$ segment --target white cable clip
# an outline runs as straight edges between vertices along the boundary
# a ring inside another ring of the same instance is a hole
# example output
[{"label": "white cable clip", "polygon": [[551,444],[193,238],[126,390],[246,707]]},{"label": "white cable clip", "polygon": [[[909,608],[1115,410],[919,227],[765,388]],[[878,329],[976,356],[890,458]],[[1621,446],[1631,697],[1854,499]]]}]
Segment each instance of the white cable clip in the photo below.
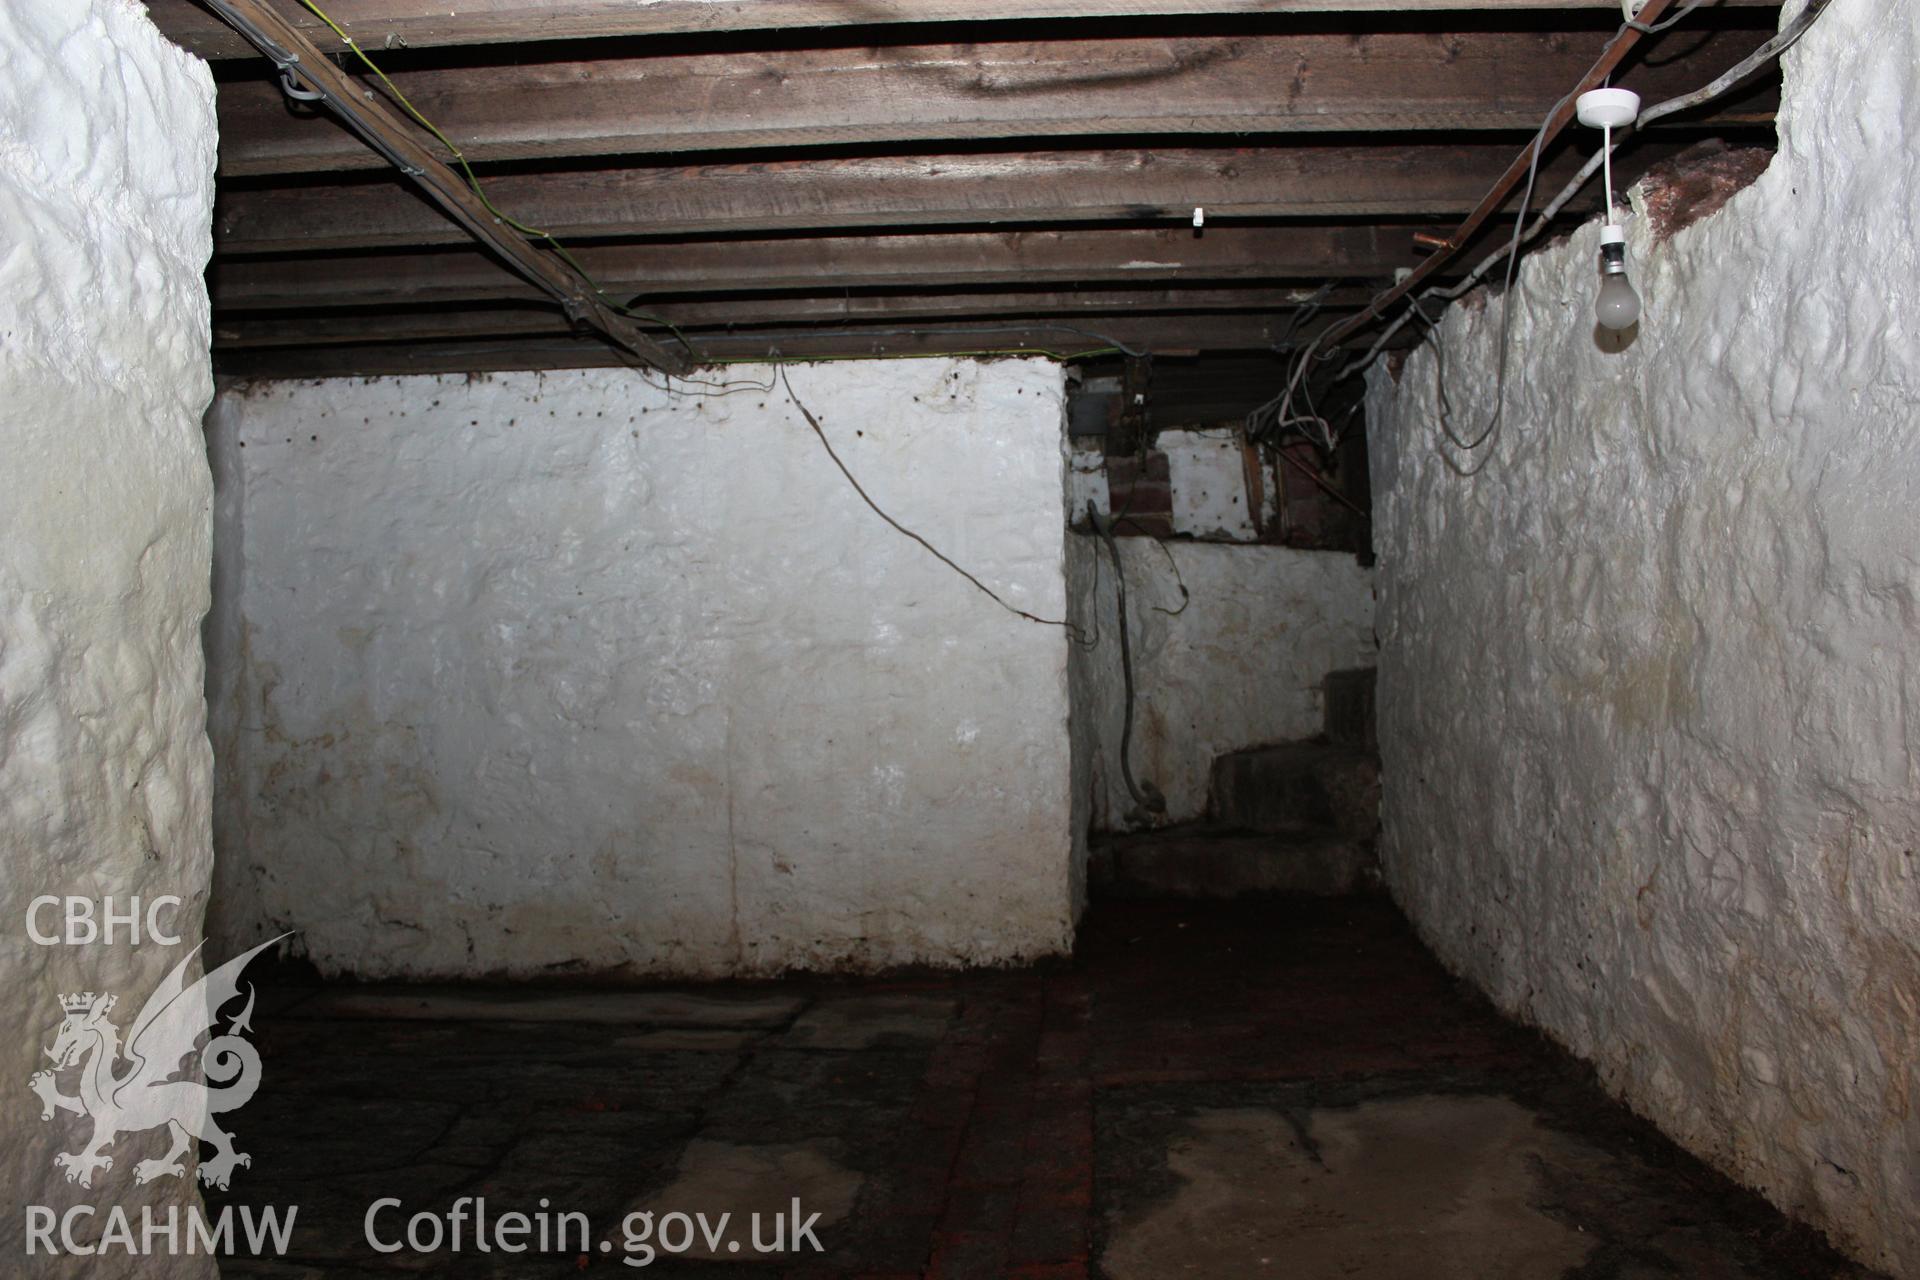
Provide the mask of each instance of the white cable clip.
[{"label": "white cable clip", "polygon": [[1193,210],[1192,217],[1192,225],[1195,229],[1199,229],[1203,228],[1205,219],[1205,211],[1203,207],[1196,206]]}]

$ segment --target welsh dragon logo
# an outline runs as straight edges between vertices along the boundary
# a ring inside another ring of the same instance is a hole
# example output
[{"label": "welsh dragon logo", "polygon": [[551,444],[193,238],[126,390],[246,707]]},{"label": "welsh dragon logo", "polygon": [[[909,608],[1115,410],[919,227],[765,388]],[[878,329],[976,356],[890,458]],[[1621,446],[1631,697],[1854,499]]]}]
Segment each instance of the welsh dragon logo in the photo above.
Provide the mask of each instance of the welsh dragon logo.
[{"label": "welsh dragon logo", "polygon": [[[214,1146],[217,1155],[199,1165],[199,1176],[206,1185],[226,1189],[236,1167],[251,1165],[250,1157],[234,1148],[234,1135],[220,1128],[213,1116],[246,1105],[258,1087],[262,1068],[258,1052],[241,1034],[249,1031],[255,996],[249,985],[244,1009],[200,1049],[199,1062],[208,1083],[179,1078],[203,1033],[217,1031],[221,1007],[240,996],[239,978],[249,960],[281,940],[277,937],[246,952],[186,986],[183,976],[200,949],[197,945],[153,992],[128,1030],[123,1048],[120,1030],[109,1018],[117,997],[89,992],[60,997],[65,1017],[47,1054],[56,1066],[35,1073],[27,1083],[43,1102],[43,1121],[63,1111],[90,1117],[93,1133],[76,1152],[56,1154],[54,1162],[68,1180],[90,1188],[95,1171],[114,1167],[107,1150],[119,1136],[167,1126],[173,1143],[164,1157],[139,1161],[134,1167],[136,1183],[186,1174],[182,1158],[197,1138]],[[70,1097],[59,1092],[58,1075],[79,1068],[78,1093]],[[116,1065],[124,1059],[127,1067],[116,1075]]]}]

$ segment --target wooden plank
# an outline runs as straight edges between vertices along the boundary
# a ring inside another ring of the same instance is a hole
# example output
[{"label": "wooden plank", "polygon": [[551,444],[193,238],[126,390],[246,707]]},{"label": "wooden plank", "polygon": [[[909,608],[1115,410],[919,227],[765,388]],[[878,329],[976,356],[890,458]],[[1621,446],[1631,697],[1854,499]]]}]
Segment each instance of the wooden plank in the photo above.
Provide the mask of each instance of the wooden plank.
[{"label": "wooden plank", "polygon": [[[1277,227],[1222,226],[1196,236],[1191,229],[1101,229],[801,237],[759,240],[661,241],[580,249],[576,257],[611,296],[733,293],[828,289],[1026,286],[1103,281],[1137,283],[1214,280],[1276,280],[1382,276],[1420,261],[1409,225]],[[481,300],[518,301],[536,297],[536,292],[481,253],[451,250],[416,254],[348,254],[296,259],[216,260],[210,272],[214,307],[221,311],[291,309],[335,306],[428,304]]]},{"label": "wooden plank", "polygon": [[436,206],[494,256],[492,260],[506,263],[530,286],[551,297],[579,320],[591,324],[647,364],[676,372],[680,357],[659,347],[622,315],[607,306],[575,267],[556,254],[538,252],[517,234],[502,227],[485,206],[484,201],[392,115],[383,101],[361,96],[332,62],[281,21],[277,10],[264,0],[208,0],[218,13],[258,47],[274,56],[282,67],[296,67],[307,101],[321,101],[387,162],[399,167]]},{"label": "wooden plank", "polygon": [[288,318],[217,317],[213,325],[213,345],[217,350],[342,345],[455,338],[546,337],[570,335],[575,331],[556,308],[514,305],[510,307],[374,314],[325,314]]},{"label": "wooden plank", "polygon": [[[900,323],[992,318],[1020,324],[1044,317],[1079,326],[1076,315],[1239,311],[1284,316],[1308,301],[1316,290],[1305,285],[1288,287],[1115,289],[1050,292],[972,292],[906,295],[830,295],[660,303],[657,309],[686,328],[808,323],[889,322]],[[532,306],[459,307],[434,311],[336,312],[260,317],[243,314],[217,316],[213,328],[214,345],[224,349],[509,336],[558,336],[573,332],[557,308]],[[1364,304],[1371,294],[1362,286],[1338,289],[1323,301],[1326,313],[1349,310]]]},{"label": "wooden plank", "polygon": [[[1202,350],[1265,350],[1280,336],[1285,323],[1270,317],[1095,317],[1071,329],[955,324],[938,332],[903,333],[884,326],[830,331],[778,330],[694,336],[700,354],[692,363],[816,358],[889,357],[967,353],[1074,355],[1099,350],[1106,344],[1073,329],[1095,330],[1139,349],[1175,352]],[[633,357],[593,337],[533,338],[232,350],[219,352],[216,371],[226,376],[260,378],[315,377],[632,365]]]},{"label": "wooden plank", "polygon": [[[1228,15],[1317,12],[1516,11],[1577,8],[1613,9],[1615,0],[864,0],[852,7],[844,0],[459,0],[320,0],[323,9],[370,52],[391,47],[422,49],[441,46],[840,26],[1042,19]],[[149,13],[161,32],[190,52],[209,59],[254,57],[254,49],[192,0],[147,0]],[[347,46],[313,15],[287,0],[287,16],[321,49],[338,52]],[[1778,0],[1721,0],[1723,4],[1777,7]]]},{"label": "wooden plank", "polygon": [[[725,149],[1093,135],[1502,130],[1530,130],[1589,66],[1605,35],[1597,31],[1389,32],[1126,38],[687,54],[396,72],[393,80],[474,161],[665,153]],[[386,162],[328,119],[291,113],[276,83],[266,76],[224,84],[218,96],[221,173],[226,176],[379,168]],[[1623,77],[1651,101],[1692,89],[1751,50],[1757,33],[1737,28],[1691,38],[1685,51]]]},{"label": "wooden plank", "polygon": [[[1511,143],[1141,149],[809,159],[501,175],[486,184],[495,205],[562,238],[759,232],[800,229],[1093,221],[1188,221],[1196,204],[1212,219],[1453,216],[1471,210],[1512,156]],[[401,181],[326,183],[223,191],[216,213],[216,247],[224,253],[304,252],[460,243],[466,236]],[[1676,154],[1679,144],[1644,143],[1621,150],[1615,173],[1623,189],[1647,166]],[[1542,168],[1540,189],[1557,191],[1587,157],[1569,148]]]}]

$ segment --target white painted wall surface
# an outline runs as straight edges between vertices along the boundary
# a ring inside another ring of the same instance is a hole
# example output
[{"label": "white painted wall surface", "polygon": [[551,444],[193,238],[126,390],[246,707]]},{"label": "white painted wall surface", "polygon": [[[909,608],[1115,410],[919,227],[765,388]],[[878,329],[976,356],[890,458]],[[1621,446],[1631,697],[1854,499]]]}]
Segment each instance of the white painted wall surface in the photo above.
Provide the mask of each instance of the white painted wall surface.
[{"label": "white painted wall surface", "polygon": [[[1379,709],[1385,780],[1383,867],[1395,894],[1445,961],[1597,1065],[1609,1086],[1698,1153],[1896,1275],[1920,1276],[1920,553],[1915,512],[1920,489],[1920,12],[1907,0],[1836,0],[1787,62],[1780,151],[1769,170],[1719,213],[1655,247],[1642,220],[1629,231],[1634,277],[1647,303],[1636,343],[1606,355],[1592,341],[1596,226],[1528,260],[1516,302],[1508,425],[1478,480],[1456,479],[1435,454],[1434,356],[1420,351],[1397,382],[1377,369],[1371,387],[1382,645]],[[1442,327],[1451,400],[1469,427],[1490,410],[1497,308],[1454,307]]]},{"label": "white painted wall surface", "polygon": [[[669,396],[626,370],[266,384],[223,395],[213,418],[220,487],[222,650],[215,658],[221,864],[215,928],[232,945],[293,927],[320,968],[372,977],[593,972],[700,975],[1013,961],[1067,949],[1073,920],[1065,631],[1010,615],[863,506],[780,389]],[[1021,609],[1063,617],[1063,373],[1047,362],[900,361],[795,366],[791,382],[875,500]],[[761,383],[770,370],[742,366],[726,376]]]},{"label": "white painted wall surface", "polygon": [[1110,493],[1105,466],[1105,455],[1101,449],[1070,449],[1067,499],[1070,522],[1083,522],[1090,501],[1095,510],[1104,515],[1111,511]]},{"label": "white painted wall surface", "polygon": [[[1248,487],[1243,445],[1239,433],[1229,427],[1168,429],[1157,434],[1154,445],[1167,456],[1172,497],[1172,527],[1175,533],[1201,538],[1252,541],[1257,535]],[[1272,480],[1272,461],[1262,458],[1261,520],[1273,516],[1278,489]]]},{"label": "white painted wall surface", "polygon": [[[1131,754],[1136,781],[1151,781],[1166,795],[1168,821],[1199,819],[1207,809],[1209,773],[1214,756],[1242,748],[1314,736],[1322,730],[1322,678],[1330,671],[1374,662],[1372,570],[1360,567],[1353,555],[1267,546],[1169,541],[1127,536],[1116,539],[1125,571],[1137,700]],[[1100,538],[1070,534],[1067,560],[1073,619],[1095,646],[1072,652],[1076,750],[1087,776],[1075,782],[1091,792],[1090,814],[1094,830],[1126,830],[1132,804],[1119,767],[1124,698],[1112,564]],[[1180,582],[1191,597],[1184,612],[1181,608]]]},{"label": "white painted wall surface", "polygon": [[135,1187],[133,1161],[164,1151],[164,1135],[127,1136],[114,1146],[115,1166],[85,1188],[65,1182],[53,1155],[82,1147],[90,1125],[64,1112],[48,1122],[26,1084],[62,1022],[61,993],[114,990],[134,1011],[182,952],[144,945],[36,946],[25,933],[28,902],[40,895],[183,897],[178,919],[187,944],[196,941],[210,877],[210,754],[205,733],[199,622],[208,602],[210,480],[198,423],[211,392],[208,306],[201,273],[209,253],[214,145],[213,86],[204,66],[163,41],[137,6],[116,0],[16,0],[0,23],[0,458],[0,843],[0,1020],[7,1027],[0,1123],[8,1154],[0,1179],[0,1252],[11,1275],[213,1275],[205,1259],[27,1258],[23,1206],[158,1206],[198,1204],[192,1183],[174,1177]]},{"label": "white painted wall surface", "polygon": [[[1251,541],[1258,536],[1248,495],[1242,444],[1233,428],[1169,428],[1154,435],[1153,448],[1166,454],[1171,495],[1171,528],[1174,533],[1201,539]],[[1073,452],[1069,477],[1069,508],[1076,522],[1082,521],[1089,500],[1102,516],[1111,514],[1112,507],[1103,452],[1095,449]],[[1278,488],[1271,459],[1261,460],[1261,517],[1264,522],[1276,516]]]}]

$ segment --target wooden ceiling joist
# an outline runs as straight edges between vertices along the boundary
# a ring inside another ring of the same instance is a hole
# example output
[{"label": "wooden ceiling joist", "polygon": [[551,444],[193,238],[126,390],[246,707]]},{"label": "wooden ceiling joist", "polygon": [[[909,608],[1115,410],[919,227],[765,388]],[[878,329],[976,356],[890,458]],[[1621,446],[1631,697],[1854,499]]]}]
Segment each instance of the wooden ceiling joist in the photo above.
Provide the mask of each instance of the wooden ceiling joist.
[{"label": "wooden ceiling joist", "polygon": [[[1180,317],[1176,321],[1134,316],[1090,316],[1062,323],[977,322],[906,331],[881,325],[815,330],[772,330],[691,334],[699,362],[985,353],[1071,355],[1104,348],[1111,341],[1154,348],[1157,354],[1263,350],[1287,336],[1287,317]],[[229,351],[223,358],[222,372],[235,377],[315,377],[633,365],[633,357],[592,336],[570,338],[522,337],[460,341],[406,342]]]},{"label": "wooden ceiling joist", "polygon": [[[1156,351],[1275,351],[1323,334],[1348,336],[1400,270],[1451,279],[1508,233],[1517,199],[1502,182],[1527,136],[1599,59],[1650,102],[1690,92],[1742,59],[1774,30],[1773,0],[1708,2],[1617,65],[1615,0],[321,0],[480,170],[495,208],[565,239],[607,302],[632,302],[680,327],[702,360],[1089,349],[1109,342]],[[218,366],[226,373],[287,376],[613,365],[633,358],[580,332],[532,284],[501,266],[347,131],[284,98],[268,65],[235,63],[219,75],[220,181],[211,282]],[[1762,142],[1778,93],[1765,79],[1633,142],[1617,161],[1621,185],[1703,135]],[[148,0],[164,31],[208,57],[237,57],[246,50],[188,0]],[[1535,198],[1557,191],[1592,149],[1576,139],[1548,151]],[[295,0],[251,0],[333,52],[342,44]],[[386,94],[349,55],[316,69],[378,107]],[[1466,216],[1477,227],[1459,253],[1431,256]],[[1574,221],[1598,205],[1591,186],[1565,212]],[[668,343],[667,330],[642,321],[646,341]],[[1329,280],[1308,322],[1301,304]],[[408,121],[426,153],[441,148]]]},{"label": "wooden ceiling joist", "polygon": [[[1362,34],[1305,34],[1178,38],[1157,37],[737,52],[393,72],[392,80],[476,162],[780,147],[1085,136],[1530,130],[1592,62],[1595,41],[1552,31],[1386,32]],[[225,84],[219,95],[220,173],[235,176],[381,168],[384,161],[329,119],[293,114],[276,84],[264,78]],[[1693,89],[1749,52],[1753,40],[1739,30],[1709,34],[1682,55],[1636,70],[1631,82],[1650,101]]]},{"label": "wooden ceiling joist", "polygon": [[[1511,11],[1616,7],[1615,0],[457,0],[323,0],[322,8],[366,49],[412,48],[756,30],[799,29],[836,26],[1111,17],[1199,16],[1323,12],[1389,13],[1456,10]],[[160,30],[190,52],[211,60],[257,56],[245,41],[190,0],[147,0],[149,11]],[[346,46],[314,16],[302,10],[288,15],[322,50],[340,51]],[[1770,0],[1720,0],[1731,5],[1765,4]]]},{"label": "wooden ceiling joist", "polygon": [[679,355],[659,347],[622,314],[610,307],[564,256],[538,252],[517,234],[503,228],[483,199],[380,100],[360,92],[332,61],[314,48],[297,29],[288,26],[270,0],[206,0],[211,8],[280,67],[290,92],[296,67],[303,101],[320,103],[370,151],[409,176],[420,192],[490,252],[492,262],[510,267],[526,285],[560,303],[575,320],[591,325],[647,365],[670,372],[682,369]]},{"label": "wooden ceiling joist", "polygon": [[[1185,221],[1197,205],[1211,218],[1410,218],[1465,214],[1512,159],[1510,142],[1448,145],[1305,146],[1216,149],[1181,148],[865,157],[496,175],[486,186],[496,205],[563,238],[720,234],[807,229],[1045,222]],[[234,190],[223,194],[215,219],[222,253],[296,253],[463,243],[466,234],[399,181],[330,183]],[[1644,143],[1625,152],[1616,167],[1623,182],[1677,151],[1678,144]],[[1557,190],[1587,157],[1567,150],[1541,168],[1541,189]]]},{"label": "wooden ceiling joist", "polygon": [[[1115,229],[792,237],[779,239],[659,242],[580,249],[576,256],[609,295],[623,299],[632,294],[746,293],[779,290],[826,291],[860,288],[990,287],[1014,282],[1075,284],[1101,281],[1158,284],[1181,280],[1307,280],[1378,277],[1422,260],[1413,242],[1414,226],[1217,227],[1196,236],[1191,229]],[[536,291],[477,251],[453,250],[421,254],[344,254],[286,260],[216,261],[210,276],[215,311],[530,299]]]},{"label": "wooden ceiling joist", "polygon": [[[1240,287],[1186,287],[1035,292],[1031,291],[781,297],[776,299],[676,301],[658,306],[679,325],[690,328],[736,327],[775,324],[913,323],[998,317],[1043,318],[1078,325],[1076,316],[1219,312],[1286,317],[1315,299],[1315,288],[1268,286]],[[387,340],[448,339],[516,335],[559,336],[573,332],[559,311],[552,307],[511,305],[391,312],[371,317],[356,313],[303,313],[292,316],[225,315],[214,326],[214,344],[221,349],[364,343],[372,330]],[[1320,296],[1317,313],[1348,312],[1365,303],[1371,292],[1362,286],[1348,286]]]}]

